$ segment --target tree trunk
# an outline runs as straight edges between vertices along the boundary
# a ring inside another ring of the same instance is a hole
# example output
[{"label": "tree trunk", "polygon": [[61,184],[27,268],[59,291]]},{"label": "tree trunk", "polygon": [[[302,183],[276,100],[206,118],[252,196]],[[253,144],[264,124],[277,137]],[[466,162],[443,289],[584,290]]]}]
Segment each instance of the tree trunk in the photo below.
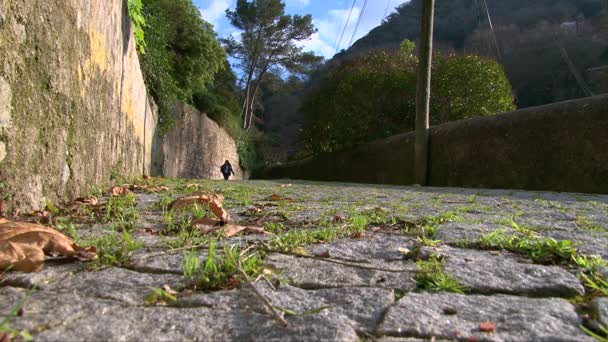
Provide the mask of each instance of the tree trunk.
[{"label": "tree trunk", "polygon": [[418,69],[417,82],[416,115],[415,148],[415,182],[423,186],[427,185],[428,171],[429,143],[429,121],[431,73],[433,30],[434,8],[434,0],[423,0],[423,7]]}]

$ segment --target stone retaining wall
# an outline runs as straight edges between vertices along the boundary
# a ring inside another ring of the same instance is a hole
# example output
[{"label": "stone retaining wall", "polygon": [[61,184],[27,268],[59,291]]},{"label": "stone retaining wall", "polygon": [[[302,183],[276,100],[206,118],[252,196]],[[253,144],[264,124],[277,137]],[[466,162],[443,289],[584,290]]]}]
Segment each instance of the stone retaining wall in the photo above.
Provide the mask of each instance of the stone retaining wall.
[{"label": "stone retaining wall", "polygon": [[[430,186],[505,188],[595,193],[608,193],[608,95],[594,97],[529,108],[493,116],[453,122],[431,128],[430,153]],[[285,178],[373,183],[404,184],[414,184],[414,133],[410,132],[360,146],[351,150],[321,155],[317,157],[265,170],[254,176],[261,178]]]},{"label": "stone retaining wall", "polygon": [[134,176],[150,172],[152,143],[154,139],[157,119],[147,98],[125,0],[48,0],[40,1],[2,0],[0,4],[0,194],[13,207],[26,210],[40,208],[47,198],[55,202],[85,193],[91,184],[103,185],[109,181],[111,174]]},{"label": "stone retaining wall", "polygon": [[182,118],[176,126],[162,138],[162,152],[159,158],[162,163],[161,170],[164,177],[180,178],[224,179],[219,170],[225,160],[229,160],[234,169],[235,175],[232,179],[248,178],[240,166],[236,143],[225,130],[214,121],[190,106],[181,104],[176,107]]}]

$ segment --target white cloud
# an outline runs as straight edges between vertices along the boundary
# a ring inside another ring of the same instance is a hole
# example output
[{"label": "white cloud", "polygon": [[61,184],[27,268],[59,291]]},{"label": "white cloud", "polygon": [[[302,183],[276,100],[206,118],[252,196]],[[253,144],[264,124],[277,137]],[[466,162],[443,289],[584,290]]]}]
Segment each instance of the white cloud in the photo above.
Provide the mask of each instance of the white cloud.
[{"label": "white cloud", "polygon": [[206,2],[208,3],[207,7],[200,9],[201,14],[202,18],[213,25],[216,32],[219,32],[220,27],[220,23],[225,17],[225,12],[230,6],[232,2],[231,0],[213,0]]},{"label": "white cloud", "polygon": [[295,5],[303,7],[309,5],[310,1],[311,0],[285,0],[285,3],[288,5]]},{"label": "white cloud", "polygon": [[[316,53],[321,54],[327,58],[331,58],[335,52],[337,43],[340,42],[338,51],[348,48],[351,38],[353,43],[365,35],[372,29],[379,25],[384,17],[387,2],[377,0],[368,2],[360,20],[359,25],[356,32],[353,36],[358,18],[361,12],[363,3],[358,1],[352,12],[345,30],[344,28],[350,11],[350,7],[329,10],[326,18],[313,20],[314,25],[318,30],[318,36],[313,38],[302,46],[306,47],[311,47]],[[394,11],[395,8],[410,0],[391,0],[389,9],[387,15]],[[349,0],[348,4],[353,4]],[[339,40],[342,35],[342,41]]]}]

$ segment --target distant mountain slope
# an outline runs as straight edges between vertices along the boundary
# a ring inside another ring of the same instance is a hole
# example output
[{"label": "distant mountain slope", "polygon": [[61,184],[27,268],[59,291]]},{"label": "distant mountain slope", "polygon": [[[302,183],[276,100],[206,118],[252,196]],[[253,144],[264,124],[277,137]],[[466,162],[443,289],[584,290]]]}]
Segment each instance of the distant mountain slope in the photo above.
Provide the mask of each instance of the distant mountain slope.
[{"label": "distant mountain slope", "polygon": [[[436,49],[441,51],[481,55],[497,59],[504,67],[514,87],[519,108],[585,96],[590,92],[595,93],[607,92],[605,82],[598,82],[599,77],[586,70],[608,64],[608,19],[605,13],[608,3],[604,0],[486,0],[500,52],[499,58],[493,34],[490,30],[483,0],[436,0],[434,33]],[[404,39],[417,40],[420,28],[421,0],[413,0],[401,6],[382,23],[348,49],[335,56],[332,64],[342,59],[379,49],[395,49]],[[583,85],[574,77],[577,73],[581,75]],[[575,68],[568,67],[568,58]],[[567,57],[562,52],[561,46],[565,49]]]}]

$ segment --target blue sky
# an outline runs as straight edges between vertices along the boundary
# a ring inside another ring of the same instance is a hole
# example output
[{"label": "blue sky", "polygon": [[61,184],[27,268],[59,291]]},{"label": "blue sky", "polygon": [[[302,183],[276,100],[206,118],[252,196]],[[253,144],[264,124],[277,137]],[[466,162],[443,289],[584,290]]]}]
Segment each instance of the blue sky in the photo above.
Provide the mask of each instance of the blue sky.
[{"label": "blue sky", "polygon": [[[318,32],[307,41],[303,43],[305,50],[310,50],[327,58],[331,58],[336,50],[336,39],[342,34],[353,0],[283,0],[286,4],[286,14],[312,14],[313,22]],[[236,32],[230,25],[225,16],[225,9],[230,8],[234,9],[237,0],[193,0],[194,4],[198,6],[204,19],[211,23],[220,37],[225,37]],[[372,29],[380,24],[389,5],[388,13],[392,12],[399,5],[409,0],[372,0],[368,0],[361,21],[354,37],[353,42],[365,35]],[[354,0],[356,2],[339,49],[347,48],[356,25],[357,18],[363,8],[365,0]]]}]

